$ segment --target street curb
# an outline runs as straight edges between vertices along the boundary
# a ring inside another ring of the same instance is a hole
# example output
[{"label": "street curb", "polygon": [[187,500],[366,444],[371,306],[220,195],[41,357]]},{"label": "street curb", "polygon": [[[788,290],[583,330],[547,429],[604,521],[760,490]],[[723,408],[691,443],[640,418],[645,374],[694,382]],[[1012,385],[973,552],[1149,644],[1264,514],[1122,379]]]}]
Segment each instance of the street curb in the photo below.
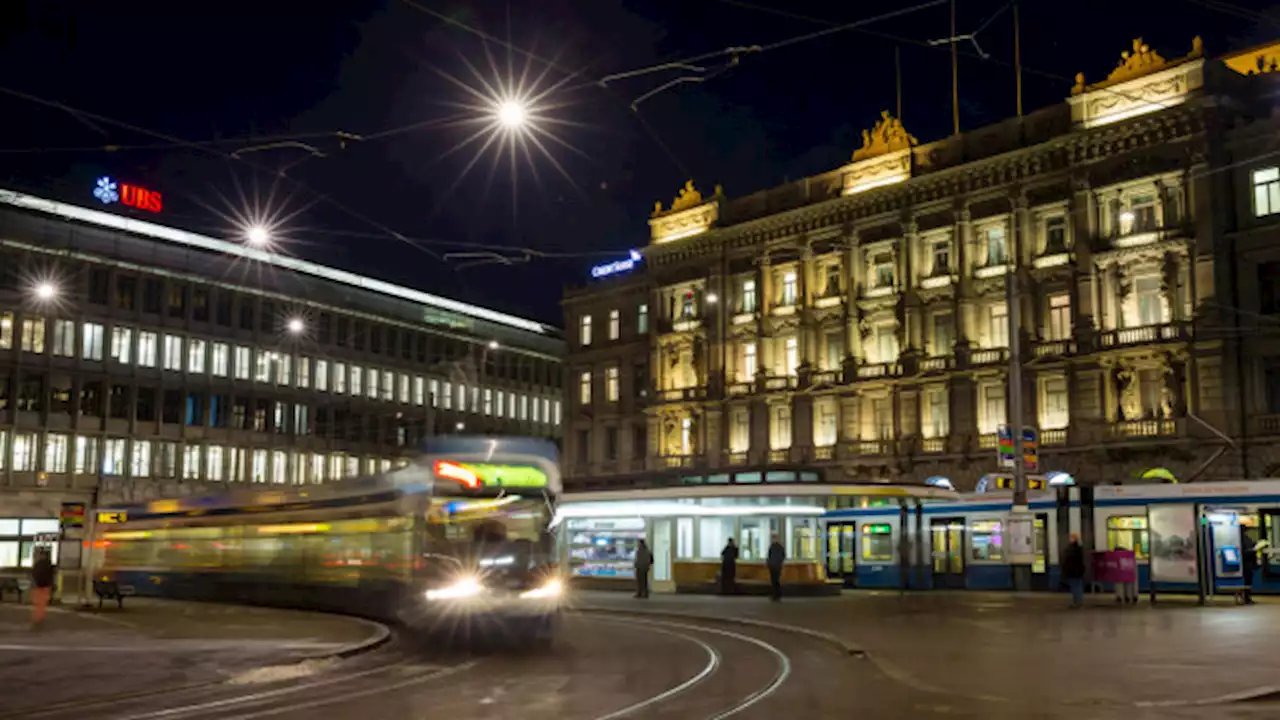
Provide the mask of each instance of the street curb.
[{"label": "street curb", "polygon": [[869,656],[866,650],[835,635],[798,626],[750,618],[738,618],[685,612],[658,610],[646,610],[630,608],[613,608],[601,606],[579,606],[568,609],[572,612],[584,613],[663,617],[677,619],[707,621],[761,628],[802,635],[833,645],[844,654],[859,658],[865,658]]},{"label": "street curb", "polygon": [[373,635],[368,638],[340,647],[335,650],[326,651],[309,656],[305,659],[319,659],[332,658],[345,659],[374,650],[390,641],[391,637],[391,630],[387,625],[366,619],[349,616],[343,616],[357,622],[374,629]]}]

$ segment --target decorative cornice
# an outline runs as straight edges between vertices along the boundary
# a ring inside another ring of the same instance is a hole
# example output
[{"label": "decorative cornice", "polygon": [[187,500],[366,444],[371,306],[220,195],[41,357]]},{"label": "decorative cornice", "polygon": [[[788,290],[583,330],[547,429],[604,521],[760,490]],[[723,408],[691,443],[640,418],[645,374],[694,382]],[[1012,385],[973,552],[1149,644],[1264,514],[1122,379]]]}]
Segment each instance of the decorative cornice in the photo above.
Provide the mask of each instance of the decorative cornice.
[{"label": "decorative cornice", "polygon": [[906,131],[900,120],[891,116],[889,111],[881,111],[881,118],[870,131],[862,130],[862,147],[853,153],[852,160],[855,162],[896,151],[908,149],[918,144],[918,140]]}]

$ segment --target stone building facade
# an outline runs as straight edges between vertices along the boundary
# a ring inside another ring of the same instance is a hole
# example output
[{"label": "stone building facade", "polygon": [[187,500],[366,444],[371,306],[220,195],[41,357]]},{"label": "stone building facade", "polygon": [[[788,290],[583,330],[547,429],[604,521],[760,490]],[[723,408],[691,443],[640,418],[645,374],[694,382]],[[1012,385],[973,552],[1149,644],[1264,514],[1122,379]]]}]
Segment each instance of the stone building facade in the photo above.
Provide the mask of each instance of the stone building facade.
[{"label": "stone building facade", "polygon": [[[567,327],[565,460],[568,480],[586,488],[633,483],[690,468],[824,466],[830,479],[909,482],[944,477],[962,490],[999,477],[995,443],[1000,425],[1037,427],[1040,446],[1038,477],[1065,472],[1081,483],[1118,482],[1154,470],[1186,481],[1280,474],[1280,156],[1275,155],[1277,79],[1274,46],[1208,59],[1198,37],[1185,52],[1167,59],[1139,39],[1107,78],[1091,84],[1081,74],[1065,103],[925,145],[884,112],[843,168],[744,197],[704,196],[689,182],[670,207],[657,206],[639,269],[567,291],[563,304]],[[1011,423],[1010,354],[1016,345],[1021,359],[1023,418]],[[614,316],[622,319],[619,333],[598,332]]]}]

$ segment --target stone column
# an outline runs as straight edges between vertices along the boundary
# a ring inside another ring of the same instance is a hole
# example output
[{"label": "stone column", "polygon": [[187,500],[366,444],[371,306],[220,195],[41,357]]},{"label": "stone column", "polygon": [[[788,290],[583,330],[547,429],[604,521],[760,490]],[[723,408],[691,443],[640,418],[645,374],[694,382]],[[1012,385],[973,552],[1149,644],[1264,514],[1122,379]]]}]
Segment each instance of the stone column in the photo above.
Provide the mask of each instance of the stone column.
[{"label": "stone column", "polygon": [[797,277],[800,307],[798,313],[799,322],[797,330],[799,361],[798,365],[802,368],[811,368],[815,365],[813,361],[815,356],[811,310],[817,284],[813,276],[814,256],[811,246],[806,242],[802,250],[799,270]]},{"label": "stone column", "polygon": [[793,462],[807,462],[811,457],[813,442],[813,396],[809,394],[798,394],[793,395],[791,408],[792,430],[792,439],[790,457]]},{"label": "stone column", "polygon": [[953,245],[956,255],[955,266],[959,275],[958,286],[953,296],[953,316],[955,320],[955,351],[958,363],[967,363],[971,340],[974,335],[971,306],[973,290],[973,273],[975,268],[971,258],[972,229],[970,212],[967,200],[961,200],[955,210],[956,220],[953,241]]}]

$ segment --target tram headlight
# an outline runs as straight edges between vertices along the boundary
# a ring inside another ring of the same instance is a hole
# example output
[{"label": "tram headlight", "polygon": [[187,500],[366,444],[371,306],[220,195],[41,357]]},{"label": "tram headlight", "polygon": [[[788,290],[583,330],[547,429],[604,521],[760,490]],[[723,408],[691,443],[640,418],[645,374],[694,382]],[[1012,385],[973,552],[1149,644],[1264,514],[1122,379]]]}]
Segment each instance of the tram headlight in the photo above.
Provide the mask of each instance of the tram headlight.
[{"label": "tram headlight", "polygon": [[520,597],[526,599],[550,599],[559,597],[562,592],[562,585],[559,579],[553,579],[548,581],[541,586],[521,593]]},{"label": "tram headlight", "polygon": [[445,587],[427,590],[425,594],[427,600],[439,600],[462,599],[472,597],[482,593],[483,587],[479,580],[473,577],[464,577]]}]

